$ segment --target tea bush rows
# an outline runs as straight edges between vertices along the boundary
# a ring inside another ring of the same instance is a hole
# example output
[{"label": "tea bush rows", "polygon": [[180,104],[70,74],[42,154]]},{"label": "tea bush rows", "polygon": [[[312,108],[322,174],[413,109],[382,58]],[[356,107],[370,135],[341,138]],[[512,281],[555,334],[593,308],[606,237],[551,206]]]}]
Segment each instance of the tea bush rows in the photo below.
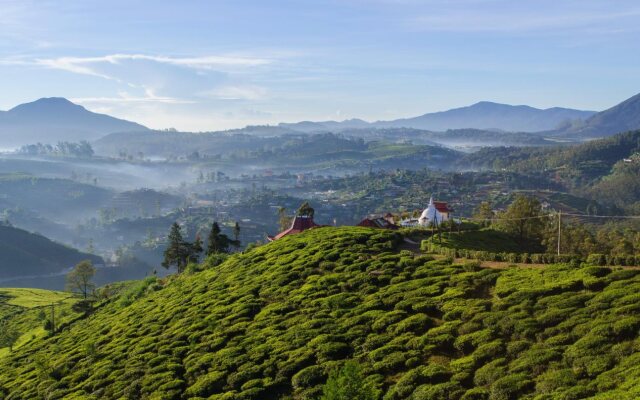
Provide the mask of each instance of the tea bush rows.
[{"label": "tea bush rows", "polygon": [[15,399],[59,398],[128,399],[318,399],[329,374],[351,359],[362,365],[365,381],[381,391],[381,399],[528,399],[633,398],[640,396],[640,316],[640,272],[599,267],[577,268],[559,264],[542,269],[483,269],[475,265],[460,266],[396,250],[402,236],[393,232],[348,227],[342,228],[319,228],[235,255],[217,267],[156,282],[147,282],[112,300],[91,316],[70,326],[59,335],[27,344],[13,354],[0,360],[0,398]]}]

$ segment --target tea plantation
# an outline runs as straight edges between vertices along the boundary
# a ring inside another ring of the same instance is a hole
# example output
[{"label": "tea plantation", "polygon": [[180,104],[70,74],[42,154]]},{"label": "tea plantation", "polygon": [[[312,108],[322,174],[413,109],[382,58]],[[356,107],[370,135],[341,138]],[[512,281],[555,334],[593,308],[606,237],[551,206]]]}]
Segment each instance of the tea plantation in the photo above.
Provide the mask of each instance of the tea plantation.
[{"label": "tea plantation", "polygon": [[[0,329],[10,329],[15,331],[19,336],[13,347],[21,347],[30,341],[34,341],[46,334],[44,327],[45,320],[53,315],[59,324],[65,324],[77,317],[76,313],[72,309],[73,304],[77,301],[77,297],[69,293],[37,289],[15,288],[10,289],[0,288]],[[0,332],[0,359],[9,353],[9,348],[3,346],[1,339],[4,332]]]},{"label": "tea plantation", "polygon": [[203,264],[204,271],[187,273],[164,280],[149,278],[108,299],[94,314],[73,324],[56,335],[28,343],[0,360],[0,399],[319,399],[328,374],[347,360],[355,360],[363,367],[366,379],[381,390],[383,399],[625,399],[640,398],[640,271],[556,265],[541,269],[513,268],[504,270],[482,269],[473,264],[457,265],[397,250],[402,238],[399,233],[350,227],[340,228],[319,228],[235,255],[219,266]]}]

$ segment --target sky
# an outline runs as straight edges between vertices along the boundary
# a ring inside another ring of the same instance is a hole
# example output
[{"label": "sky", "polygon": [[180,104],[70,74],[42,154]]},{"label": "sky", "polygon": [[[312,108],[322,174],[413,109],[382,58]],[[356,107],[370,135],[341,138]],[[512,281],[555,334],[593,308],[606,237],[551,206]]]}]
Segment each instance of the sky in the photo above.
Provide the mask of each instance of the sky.
[{"label": "sky", "polygon": [[0,111],[43,97],[65,97],[92,110],[135,121],[155,129],[174,128],[187,131],[210,131],[282,122],[363,119],[372,121],[414,116],[487,101],[547,108],[557,106],[600,111],[640,92],[640,2],[633,0],[316,0],[103,1],[0,0]]}]

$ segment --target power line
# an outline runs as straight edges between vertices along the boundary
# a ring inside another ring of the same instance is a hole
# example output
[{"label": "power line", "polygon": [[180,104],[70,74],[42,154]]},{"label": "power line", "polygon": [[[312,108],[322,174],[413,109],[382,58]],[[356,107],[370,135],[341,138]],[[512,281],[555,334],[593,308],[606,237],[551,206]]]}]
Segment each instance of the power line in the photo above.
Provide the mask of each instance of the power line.
[{"label": "power line", "polygon": [[625,216],[621,215],[598,215],[578,214],[566,213],[562,215],[589,218],[605,218],[626,219],[640,219],[640,216],[635,215],[629,216],[630,215]]},{"label": "power line", "polygon": [[[461,216],[458,218],[471,221],[483,221],[483,222],[500,220],[500,221],[523,220],[533,219],[554,218],[558,216],[561,212],[556,212],[538,216],[523,217],[515,218],[477,218]],[[594,215],[584,214],[566,213],[562,213],[562,217],[567,216],[587,218],[604,218],[627,219],[640,219],[640,215]]]},{"label": "power line", "polygon": [[500,220],[501,221],[523,220],[534,219],[550,218],[556,216],[556,214],[545,214],[547,215],[533,216],[529,217],[511,218],[480,218],[466,217],[460,216],[460,219],[463,219],[473,221],[483,221],[483,222]]}]

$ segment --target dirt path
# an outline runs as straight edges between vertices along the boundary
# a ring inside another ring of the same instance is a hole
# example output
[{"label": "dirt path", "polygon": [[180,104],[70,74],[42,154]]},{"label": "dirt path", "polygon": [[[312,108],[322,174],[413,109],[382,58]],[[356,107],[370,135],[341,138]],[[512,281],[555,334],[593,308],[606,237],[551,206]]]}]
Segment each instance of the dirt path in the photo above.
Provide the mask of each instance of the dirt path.
[{"label": "dirt path", "polygon": [[[490,261],[481,261],[473,259],[461,258],[455,258],[453,263],[462,264],[468,262],[472,262],[477,261],[480,263],[480,267],[484,268],[499,269],[505,269],[513,267],[524,268],[539,269],[547,267],[552,264],[543,264],[521,263],[506,262]],[[604,266],[607,268],[618,268],[628,270],[640,270],[640,267],[636,266]],[[428,254],[437,259],[444,259],[448,257],[442,255],[436,254]]]}]

